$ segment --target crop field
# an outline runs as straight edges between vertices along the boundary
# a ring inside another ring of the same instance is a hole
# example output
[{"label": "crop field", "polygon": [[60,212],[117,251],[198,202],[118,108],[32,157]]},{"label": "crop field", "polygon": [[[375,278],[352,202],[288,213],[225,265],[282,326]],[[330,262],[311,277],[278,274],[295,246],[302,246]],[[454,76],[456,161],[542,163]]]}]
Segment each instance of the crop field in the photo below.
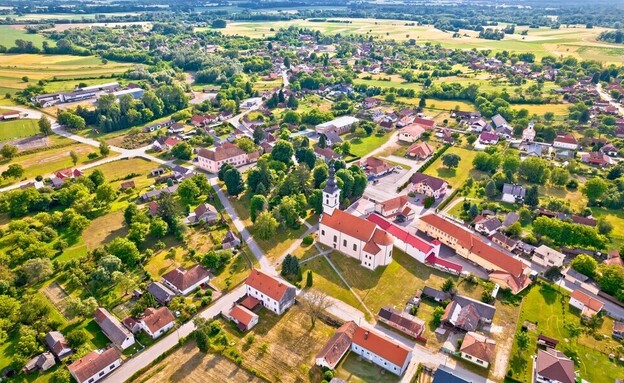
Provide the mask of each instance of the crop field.
[{"label": "crop field", "polygon": [[32,41],[34,45],[38,47],[42,47],[43,42],[48,41],[54,47],[54,42],[45,38],[41,35],[37,34],[29,34],[22,29],[11,26],[6,25],[2,25],[0,28],[0,45],[3,45],[8,48],[15,46],[15,40],[20,39],[27,41]]},{"label": "crop field", "polygon": [[21,120],[0,121],[0,142],[20,138],[30,137],[35,135],[39,133],[39,129],[36,120],[20,119]]},{"label": "crop field", "polygon": [[[0,56],[0,93],[14,93],[40,80],[66,80],[61,82],[62,86],[49,85],[45,91],[71,90],[83,79],[91,79],[93,83],[102,83],[111,81],[110,77],[124,72],[130,68],[129,64],[110,62],[103,64],[99,58],[92,56],[85,56],[29,54],[5,54]],[[27,77],[28,82],[24,81],[23,77]]]},{"label": "crop field", "polygon": [[506,35],[504,40],[499,41],[479,39],[476,31],[460,30],[461,38],[452,38],[453,33],[441,31],[429,26],[406,26],[410,21],[396,20],[330,18],[334,20],[341,20],[347,22],[313,22],[306,20],[296,20],[272,22],[239,22],[229,23],[222,32],[228,34],[236,34],[257,38],[273,36],[279,28],[286,28],[292,25],[318,30],[327,34],[344,34],[368,35],[376,37],[399,40],[415,39],[420,43],[428,42],[439,43],[448,48],[469,49],[491,49],[495,51],[505,50],[519,52],[532,52],[538,57],[549,55],[566,56],[570,55],[582,59],[599,59],[608,63],[624,63],[624,47],[597,41],[597,36],[605,29],[601,28],[586,29],[580,26],[561,27],[555,30],[549,28],[529,29],[527,37],[519,34],[522,28],[518,27],[515,35]]}]

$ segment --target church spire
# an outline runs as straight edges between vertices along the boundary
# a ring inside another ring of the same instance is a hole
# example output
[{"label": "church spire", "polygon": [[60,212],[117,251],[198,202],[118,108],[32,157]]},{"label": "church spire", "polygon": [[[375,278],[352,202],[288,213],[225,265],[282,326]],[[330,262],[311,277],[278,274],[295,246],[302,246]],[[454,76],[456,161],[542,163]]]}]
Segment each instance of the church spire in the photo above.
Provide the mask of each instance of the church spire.
[{"label": "church spire", "polygon": [[323,190],[323,212],[327,214],[332,215],[335,209],[339,208],[340,194],[340,190],[337,185],[335,177],[335,168],[333,162],[330,164],[329,175],[326,184],[325,188]]}]

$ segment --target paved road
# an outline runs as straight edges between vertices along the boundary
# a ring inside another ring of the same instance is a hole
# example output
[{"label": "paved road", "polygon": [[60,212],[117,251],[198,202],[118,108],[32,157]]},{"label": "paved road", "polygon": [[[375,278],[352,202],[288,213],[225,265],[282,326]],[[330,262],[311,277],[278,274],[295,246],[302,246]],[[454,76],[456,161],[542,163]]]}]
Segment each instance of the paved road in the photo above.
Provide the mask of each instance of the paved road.
[{"label": "paved road", "polygon": [[614,100],[613,99],[610,94],[602,89],[602,86],[599,82],[596,86],[596,89],[602,99],[608,102],[613,106],[617,108],[620,114],[620,115],[624,115],[624,106]]},{"label": "paved road", "polygon": [[[128,359],[117,369],[112,373],[104,378],[102,381],[112,383],[125,382],[138,371],[150,365],[156,358],[174,347],[179,343],[180,339],[189,335],[195,330],[195,324],[191,321],[182,325],[176,330],[157,342],[145,351],[140,353],[133,357]],[[212,305],[197,315],[207,319],[213,318],[223,311],[231,308],[233,304],[245,294],[245,287],[243,285],[222,296]]]}]

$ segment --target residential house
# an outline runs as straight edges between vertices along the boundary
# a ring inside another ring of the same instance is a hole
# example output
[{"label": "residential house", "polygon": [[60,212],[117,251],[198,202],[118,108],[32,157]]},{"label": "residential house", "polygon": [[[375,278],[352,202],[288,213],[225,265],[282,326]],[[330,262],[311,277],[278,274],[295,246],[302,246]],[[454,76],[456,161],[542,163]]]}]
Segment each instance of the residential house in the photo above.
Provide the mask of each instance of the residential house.
[{"label": "residential house", "polygon": [[73,351],[69,345],[69,344],[61,332],[57,331],[51,331],[46,334],[45,341],[47,347],[58,360],[62,360],[72,354]]},{"label": "residential house", "polygon": [[244,332],[248,331],[252,328],[257,324],[259,320],[259,316],[242,305],[236,304],[228,311],[224,311],[222,314],[227,318],[236,324],[239,329]]},{"label": "residential house", "polygon": [[608,155],[602,152],[598,151],[599,152],[594,151],[587,153],[583,153],[580,158],[581,162],[600,167],[604,167],[611,166],[615,163],[613,159]]},{"label": "residential house", "polygon": [[205,268],[200,265],[196,265],[189,269],[185,269],[180,267],[170,271],[162,276],[164,284],[178,294],[186,296],[195,290],[203,284],[208,283],[212,276],[212,274]]},{"label": "residential house", "polygon": [[362,358],[375,364],[397,375],[401,376],[408,366],[411,359],[411,350],[402,344],[375,331],[357,327],[352,338],[351,351],[358,355]]},{"label": "residential house", "polygon": [[321,134],[319,134],[325,137],[327,145],[332,145],[341,144],[343,141],[336,130],[328,130]]},{"label": "residential house", "polygon": [[468,332],[463,339],[460,349],[460,354],[461,358],[488,369],[494,359],[496,342],[493,340],[475,332]]},{"label": "residential house", "polygon": [[351,347],[353,335],[358,327],[354,321],[347,321],[339,328],[338,328],[329,340],[317,354],[315,360],[315,364],[321,367],[325,367],[333,370]]},{"label": "residential house", "polygon": [[380,266],[388,265],[392,260],[392,253],[393,241],[391,236],[372,222],[343,211],[339,209],[340,190],[335,179],[335,171],[332,163],[326,186],[323,191],[323,212],[319,220],[318,239],[324,245],[332,247],[345,255],[359,260],[362,266],[372,270]]},{"label": "residential house", "polygon": [[428,214],[420,218],[418,229],[433,238],[438,240],[456,251],[457,255],[465,258],[477,264],[489,272],[490,281],[497,283],[503,288],[509,288],[514,295],[521,291],[531,283],[529,276],[531,271],[530,267],[523,262],[502,251],[487,244],[479,237],[464,227],[450,221],[437,214]]},{"label": "residential house", "polygon": [[249,163],[251,159],[250,155],[230,142],[226,142],[221,145],[212,149],[200,149],[198,152],[198,159],[197,163],[200,168],[211,173],[218,173],[222,165],[226,163],[239,167]]},{"label": "residential house", "polygon": [[340,135],[344,134],[348,132],[352,126],[360,121],[358,118],[351,116],[342,116],[333,120],[323,123],[316,125],[315,130],[318,134],[324,134],[329,131],[335,131]]},{"label": "residential house", "polygon": [[435,371],[433,377],[433,381],[430,383],[474,383],[467,378],[460,377],[458,371],[444,365],[439,365]]},{"label": "residential house", "polygon": [[172,149],[175,145],[182,142],[182,139],[179,138],[174,136],[170,136],[168,137],[161,137],[155,140],[152,145],[152,148],[157,151],[168,151]]},{"label": "residential house", "polygon": [[509,125],[505,118],[500,115],[501,114],[496,114],[496,115],[492,117],[492,124],[495,129],[503,128],[505,127],[509,127]]},{"label": "residential house", "polygon": [[296,293],[296,288],[287,282],[272,276],[258,269],[253,269],[245,282],[247,295],[255,298],[262,302],[263,306],[278,315],[282,315],[285,311],[295,303]]},{"label": "residential house", "polygon": [[[163,193],[174,194],[177,190],[179,186],[178,184],[174,184],[174,185],[164,188],[151,190],[145,193],[140,196],[140,199],[144,202],[150,201],[154,199],[158,199]],[[151,206],[150,208],[150,213],[151,211]],[[156,207],[157,209],[157,204]]]},{"label": "residential house", "polygon": [[576,139],[573,135],[569,134],[564,134],[566,135],[560,135],[555,138],[553,143],[553,147],[556,148],[573,150],[577,150],[578,148],[578,143]]},{"label": "residential house", "polygon": [[494,306],[466,297],[459,295],[455,295],[451,303],[446,306],[445,312],[442,318],[442,323],[460,330],[467,331],[475,331],[492,322],[496,309]]},{"label": "residential house", "polygon": [[396,310],[390,307],[384,307],[379,310],[378,317],[379,321],[408,335],[414,338],[419,339],[424,331],[425,323],[423,320],[413,316],[408,313]]},{"label": "residential house", "polygon": [[238,247],[241,243],[240,239],[232,230],[228,230],[222,241],[222,243],[223,249],[227,249],[234,248]]},{"label": "residential house", "polygon": [[376,157],[367,157],[359,162],[359,165],[369,177],[380,177],[385,175],[393,171],[397,167],[383,160]]},{"label": "residential house", "polygon": [[482,132],[479,136],[478,141],[480,144],[485,145],[493,145],[497,144],[499,140],[499,136],[495,134],[487,132]]},{"label": "residential house", "polygon": [[563,353],[552,348],[547,348],[546,350],[538,349],[535,359],[535,365],[534,370],[535,374],[534,378],[534,382],[539,383],[576,383],[576,376],[574,362]]},{"label": "residential house", "polygon": [[618,321],[614,321],[614,323],[612,331],[612,336],[617,339],[623,340],[624,338],[624,322]]},{"label": "residential house", "polygon": [[363,103],[364,108],[367,109],[373,108],[380,105],[381,104],[381,100],[378,99],[373,97],[366,97]]},{"label": "residential house", "polygon": [[122,350],[124,350],[131,346],[135,343],[135,338],[122,324],[116,317],[105,309],[100,307],[95,311],[94,318],[96,323],[98,324],[102,331],[114,345]]},{"label": "residential house", "polygon": [[445,180],[435,177],[427,175],[422,173],[416,172],[411,179],[411,184],[408,191],[438,199],[446,195],[449,187],[447,182]]},{"label": "residential house", "polygon": [[53,367],[56,363],[54,356],[51,352],[45,352],[34,357],[27,362],[22,369],[25,374],[29,374],[35,371],[44,372]]},{"label": "residential house", "polygon": [[426,129],[424,130],[430,131],[435,129],[436,127],[436,123],[434,120],[426,118],[421,117],[417,117],[413,119],[412,124],[416,124],[421,126]]},{"label": "residential house", "polygon": [[389,218],[395,217],[399,215],[403,215],[407,219],[413,218],[415,214],[410,207],[409,202],[409,198],[405,195],[401,195],[385,201],[375,203],[375,212],[384,217]]},{"label": "residential house", "polygon": [[505,183],[503,186],[501,200],[505,202],[512,203],[522,203],[526,195],[526,189],[522,186],[517,184],[513,184]]},{"label": "residential house", "polygon": [[497,244],[503,248],[508,251],[514,251],[518,244],[518,241],[511,238],[499,232],[496,232],[491,238],[493,243]]},{"label": "residential house", "polygon": [[605,145],[600,148],[600,152],[601,152],[608,155],[609,156],[613,157],[617,157],[619,152],[618,148],[613,145],[613,144],[610,143]]},{"label": "residential house", "polygon": [[437,302],[443,302],[451,299],[451,295],[449,293],[436,289],[432,288],[428,286],[425,286],[422,291],[422,296],[428,297],[436,301]]},{"label": "residential house", "polygon": [[160,282],[152,282],[147,285],[146,289],[155,299],[161,305],[165,306],[177,295],[173,291]]},{"label": "residential house", "polygon": [[565,259],[565,255],[545,245],[541,245],[534,250],[531,260],[534,263],[547,268],[554,267],[561,267],[563,264]]},{"label": "residential house", "polygon": [[174,316],[168,308],[163,306],[159,308],[147,308],[138,321],[140,326],[152,339],[156,339],[174,327],[175,321]]},{"label": "residential house", "polygon": [[415,116],[411,115],[402,115],[398,121],[396,125],[397,125],[397,128],[402,128],[407,126],[413,123]]},{"label": "residential house", "polygon": [[534,157],[541,157],[543,153],[545,148],[544,144],[533,142],[529,142],[531,143],[521,143],[519,146],[519,150],[521,151],[521,155],[525,156]]},{"label": "residential house", "polygon": [[433,155],[435,151],[433,147],[432,147],[427,143],[423,142],[421,143],[417,143],[413,144],[407,148],[406,152],[406,156],[412,158],[419,160],[423,160],[428,158]]},{"label": "residential house", "polygon": [[485,218],[475,223],[475,230],[480,233],[488,237],[492,235],[498,231],[502,227],[502,223],[495,217],[491,217],[489,218]]},{"label": "residential house", "polygon": [[400,141],[409,143],[413,143],[418,140],[425,131],[425,128],[418,124],[411,124],[399,130],[398,139]]},{"label": "residential house", "polygon": [[68,366],[69,371],[73,378],[79,383],[93,383],[100,380],[120,366],[122,362],[118,351],[114,348],[110,348],[105,350],[96,350],[91,352]]},{"label": "residential house", "polygon": [[326,148],[321,148],[315,145],[314,150],[316,157],[320,159],[325,162],[329,162],[333,160],[338,160],[342,159],[342,156],[338,154],[332,149],[328,147]]},{"label": "residential house", "polygon": [[580,310],[583,317],[590,318],[596,315],[602,310],[604,306],[603,302],[577,289],[571,295],[569,302],[570,305]]},{"label": "residential house", "polygon": [[192,212],[186,217],[185,221],[190,225],[195,225],[203,222],[204,223],[213,224],[219,219],[219,215],[216,209],[213,205],[206,203],[202,203]]},{"label": "residential house", "polygon": [[81,171],[82,170],[69,168],[70,169],[65,169],[55,172],[54,176],[59,179],[63,181],[71,179],[75,179],[80,177],[84,175],[85,174]]}]

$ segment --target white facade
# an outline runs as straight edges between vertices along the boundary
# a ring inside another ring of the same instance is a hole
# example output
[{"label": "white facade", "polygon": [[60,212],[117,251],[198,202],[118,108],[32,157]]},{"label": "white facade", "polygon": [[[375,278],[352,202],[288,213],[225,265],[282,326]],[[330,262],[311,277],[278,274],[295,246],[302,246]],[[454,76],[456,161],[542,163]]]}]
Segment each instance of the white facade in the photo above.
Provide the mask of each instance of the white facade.
[{"label": "white facade", "polygon": [[379,266],[386,266],[392,262],[392,244],[385,246],[378,245],[381,249],[378,253],[374,255],[364,250],[367,243],[325,225],[321,222],[319,225],[319,241],[325,245],[331,247],[348,256],[359,260],[363,266],[374,271]]},{"label": "white facade", "polygon": [[74,378],[78,383],[93,383],[98,381],[104,378],[114,370],[121,366],[122,362],[118,357],[112,364],[108,365],[87,379],[81,380],[76,377],[70,369],[70,372]]},{"label": "white facade", "polygon": [[481,366],[485,368],[489,368],[489,362],[480,359],[471,355],[469,355],[463,352],[460,353],[461,358],[466,360],[477,365]]},{"label": "white facade", "polygon": [[239,167],[246,164],[248,156],[245,152],[243,154],[217,161],[198,155],[198,166],[202,169],[207,171],[211,173],[218,173],[222,165],[226,163],[229,163],[237,167]]},{"label": "white facade", "polygon": [[333,129],[337,129],[339,132],[339,134],[345,133],[355,123],[359,122],[358,118],[351,116],[342,116],[333,120],[320,124],[316,125],[315,129],[317,133],[321,134]]},{"label": "white facade", "polygon": [[580,310],[581,312],[585,308],[585,304],[582,302],[578,300],[573,297],[570,297],[569,304],[574,307]]},{"label": "white facade", "polygon": [[553,143],[553,147],[556,148],[567,149],[572,150],[576,150],[578,149],[578,145],[575,143],[570,143],[559,141],[556,138]]},{"label": "white facade", "polygon": [[532,262],[544,267],[561,267],[565,259],[565,255],[559,252],[544,245],[542,245],[535,249],[533,257],[531,259]]},{"label": "white facade", "polygon": [[140,321],[140,325],[142,330],[143,330],[153,339],[155,339],[159,337],[174,327],[174,323],[173,321],[168,323],[164,326],[154,332],[151,331],[144,321]]},{"label": "white facade", "polygon": [[283,304],[271,298],[265,294],[246,284],[246,291],[247,295],[251,296],[257,299],[262,302],[263,306],[278,315],[282,315],[286,310],[294,304],[294,299],[288,301]]},{"label": "white facade", "polygon": [[534,141],[536,134],[532,124],[530,124],[527,128],[523,130],[522,136],[522,140],[531,142]]},{"label": "white facade", "polygon": [[439,189],[434,189],[429,185],[425,183],[418,183],[410,185],[410,191],[418,194],[422,194],[427,196],[431,196],[437,199],[441,198],[442,196],[446,195],[448,188],[448,184],[444,183]]},{"label": "white facade", "polygon": [[354,342],[351,346],[351,351],[352,351],[363,358],[374,363],[379,366],[399,376],[403,374],[408,365],[411,358],[411,350],[403,366],[399,366],[391,362],[359,345]]}]

